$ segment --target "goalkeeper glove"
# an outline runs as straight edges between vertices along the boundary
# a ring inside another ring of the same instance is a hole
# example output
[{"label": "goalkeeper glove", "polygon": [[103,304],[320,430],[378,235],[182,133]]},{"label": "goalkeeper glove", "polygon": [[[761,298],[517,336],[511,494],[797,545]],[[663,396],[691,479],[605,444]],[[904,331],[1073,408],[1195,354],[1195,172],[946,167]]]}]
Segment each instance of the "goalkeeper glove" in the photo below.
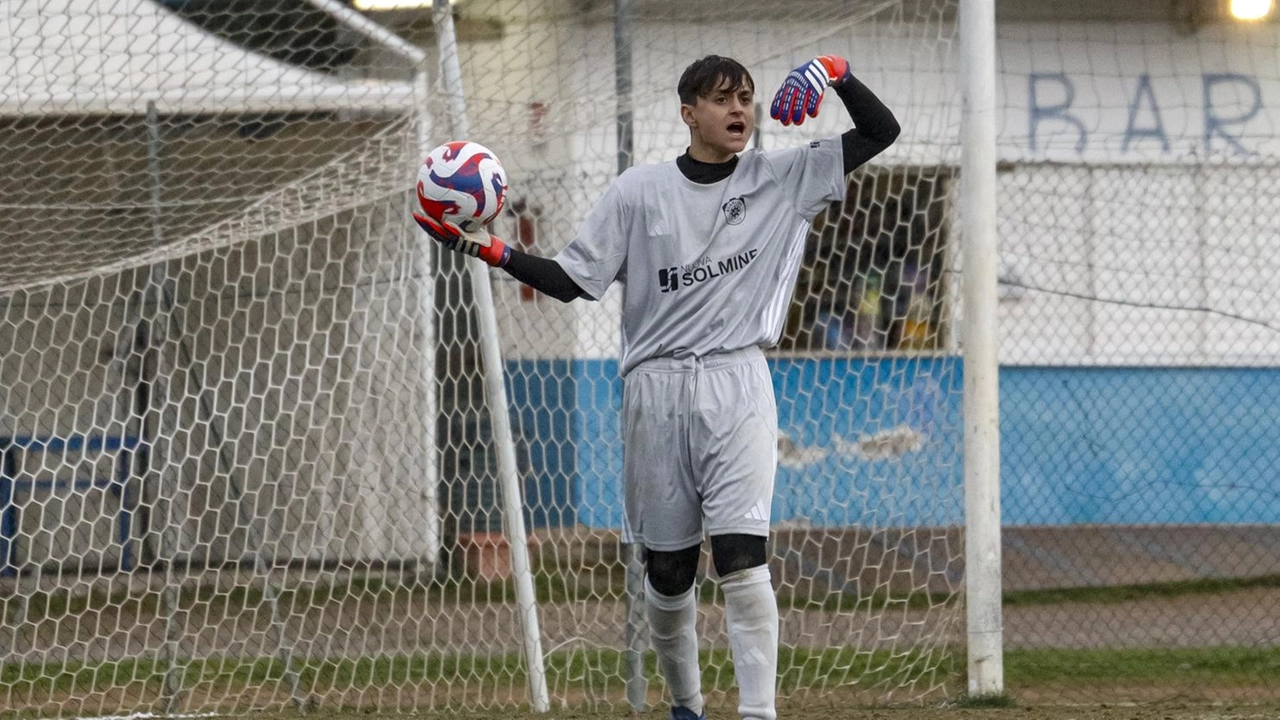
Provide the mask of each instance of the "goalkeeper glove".
[{"label": "goalkeeper glove", "polygon": [[775,95],[771,107],[771,117],[780,121],[784,125],[801,125],[806,117],[816,117],[826,88],[849,74],[849,66],[845,58],[825,54],[790,72]]},{"label": "goalkeeper glove", "polygon": [[420,227],[430,236],[446,248],[480,259],[492,267],[504,267],[510,258],[511,250],[502,240],[486,231],[481,234],[464,232],[450,224],[415,211],[413,217]]}]

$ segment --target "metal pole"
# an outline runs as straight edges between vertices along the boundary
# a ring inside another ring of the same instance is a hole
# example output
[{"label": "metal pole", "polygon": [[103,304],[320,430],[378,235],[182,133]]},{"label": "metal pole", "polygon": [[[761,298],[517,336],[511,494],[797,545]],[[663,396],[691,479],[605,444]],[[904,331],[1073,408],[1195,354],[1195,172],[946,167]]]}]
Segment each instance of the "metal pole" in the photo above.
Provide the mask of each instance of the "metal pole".
[{"label": "metal pole", "polygon": [[[482,360],[494,443],[497,451],[498,471],[502,491],[504,529],[511,554],[512,566],[529,676],[530,703],[535,712],[544,713],[550,710],[550,704],[526,529],[524,521],[522,495],[505,387],[505,376],[488,265],[472,258],[468,263],[477,310]],[[448,0],[434,0],[434,18],[439,46],[442,76],[455,138],[466,139],[470,133],[453,19]]]},{"label": "metal pole", "polygon": [[423,50],[395,34],[382,25],[370,19],[354,9],[338,0],[306,0],[312,5],[338,20],[362,36],[387,49],[409,62],[416,68],[422,68],[428,56]]},{"label": "metal pole", "polygon": [[615,56],[616,131],[617,137],[617,171],[619,175],[633,164],[633,122],[632,99],[631,14],[632,0],[615,0],[615,24],[614,28]]},{"label": "metal pole", "polygon": [[[624,638],[627,671],[626,684],[626,697],[633,711],[640,712],[646,709],[648,686],[644,668],[645,636],[645,615],[643,547],[630,542],[621,549],[625,567],[626,621]],[[634,163],[632,91],[631,22],[632,0],[615,0],[615,23],[614,27],[617,160],[617,174],[621,174]]]},{"label": "metal pole", "polygon": [[[429,461],[425,469],[424,492],[431,498],[432,514],[425,520],[427,524],[427,542],[431,556],[428,561],[434,566],[440,556],[441,540],[441,524],[439,510],[440,455],[437,445],[436,421],[439,405],[439,394],[435,371],[436,334],[435,315],[435,280],[432,272],[435,244],[423,230],[416,229],[419,250],[415,260],[415,270],[418,278],[417,299],[423,356],[422,379],[425,392],[424,425],[424,444],[428,451]],[[417,118],[418,162],[425,158],[431,147],[430,113],[427,104],[430,92],[429,75],[424,62],[418,65],[414,78],[414,96]]]},{"label": "metal pole", "polygon": [[[156,426],[148,453],[150,460],[147,472],[154,472],[158,446],[172,441],[163,439],[164,412],[163,407],[167,402],[167,383],[163,382],[163,358],[166,340],[166,324],[158,316],[163,307],[163,287],[166,282],[164,260],[156,259],[150,269],[147,299],[141,312],[145,345],[140,363],[140,382],[149,383],[147,406],[141,421],[140,436],[146,439],[149,416],[155,417]],[[174,523],[173,500],[166,486],[164,471],[161,467],[157,487],[157,508],[163,525],[160,532],[160,557],[165,563],[165,580],[161,596],[161,610],[165,623],[165,640],[162,651],[165,669],[161,692],[167,714],[174,714],[181,702],[182,678],[177,666],[181,626],[177,619],[180,600],[180,588],[176,570],[178,545]],[[153,251],[162,244],[161,213],[160,137],[157,108],[154,102],[147,102],[148,153]],[[161,408],[156,417],[157,405]]]},{"label": "metal pole", "polygon": [[996,44],[994,0],[960,0],[960,36],[963,97],[961,183],[961,216],[964,251],[962,294],[964,305],[964,468],[966,511],[966,576],[968,648],[968,692],[975,697],[1001,695],[1004,691],[1002,641],[998,376],[996,174],[995,91],[996,74],[995,53]]}]

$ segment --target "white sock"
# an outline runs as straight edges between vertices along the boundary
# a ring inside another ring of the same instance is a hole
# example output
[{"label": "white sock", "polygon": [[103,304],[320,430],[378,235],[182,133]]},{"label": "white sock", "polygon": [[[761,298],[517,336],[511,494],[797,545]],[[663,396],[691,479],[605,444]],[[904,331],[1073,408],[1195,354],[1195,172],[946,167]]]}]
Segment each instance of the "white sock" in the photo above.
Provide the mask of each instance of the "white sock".
[{"label": "white sock", "polygon": [[777,720],[775,703],[777,672],[779,617],[768,565],[763,565],[729,574],[719,581],[725,597],[727,631],[733,656],[735,673],[739,690],[739,714],[745,720]]},{"label": "white sock", "polygon": [[645,578],[645,602],[651,642],[672,698],[672,706],[684,706],[699,715],[704,707],[701,684],[696,623],[697,611],[693,588],[676,597],[660,595]]}]

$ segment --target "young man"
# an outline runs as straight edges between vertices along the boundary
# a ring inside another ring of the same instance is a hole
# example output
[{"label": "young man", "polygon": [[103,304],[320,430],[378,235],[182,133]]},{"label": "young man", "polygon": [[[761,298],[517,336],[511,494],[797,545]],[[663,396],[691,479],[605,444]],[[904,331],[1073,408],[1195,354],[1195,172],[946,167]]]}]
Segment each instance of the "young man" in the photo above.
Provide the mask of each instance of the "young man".
[{"label": "young man", "polygon": [[672,162],[629,169],[620,175],[588,217],[578,236],[551,261],[514,250],[495,237],[465,236],[437,219],[414,213],[421,227],[447,247],[476,256],[538,290],[566,302],[583,296],[598,301],[615,280],[624,281],[621,364],[624,381],[623,426],[626,536],[645,547],[647,610],[652,643],[672,697],[672,720],[703,719],[693,585],[703,536],[710,536],[713,562],[725,597],[726,621],[740,694],[741,718],[774,720],[779,619],[766,552],[776,462],[777,414],[771,378],[761,349],[779,341],[811,221],[821,209],[845,196],[847,174],[889,146],[900,132],[893,114],[850,72],[845,59],[824,55],[792,71],[774,97],[770,115],[788,126],[816,116],[825,88],[834,87],[856,125],[841,136],[786,150],[743,152],[754,131],[754,81],[736,60],[709,55],[689,65],[678,82],[681,117],[690,130],[690,147]]}]

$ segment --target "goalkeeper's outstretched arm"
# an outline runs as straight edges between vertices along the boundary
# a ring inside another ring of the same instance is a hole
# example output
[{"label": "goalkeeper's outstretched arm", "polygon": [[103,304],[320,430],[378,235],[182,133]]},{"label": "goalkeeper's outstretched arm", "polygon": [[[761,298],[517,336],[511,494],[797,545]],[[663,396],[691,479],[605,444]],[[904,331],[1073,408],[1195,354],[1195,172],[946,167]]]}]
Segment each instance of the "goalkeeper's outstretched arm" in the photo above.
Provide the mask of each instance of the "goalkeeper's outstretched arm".
[{"label": "goalkeeper's outstretched arm", "polygon": [[490,266],[501,268],[516,279],[543,293],[563,302],[568,302],[585,295],[581,288],[573,281],[557,262],[522,252],[511,247],[498,237],[487,232],[468,234],[451,225],[415,210],[413,217],[422,229],[445,248],[480,259]]},{"label": "goalkeeper's outstretched arm", "polygon": [[585,295],[584,291],[577,285],[556,261],[512,249],[507,264],[502,268],[514,278],[538,291],[563,302],[569,302]]}]

